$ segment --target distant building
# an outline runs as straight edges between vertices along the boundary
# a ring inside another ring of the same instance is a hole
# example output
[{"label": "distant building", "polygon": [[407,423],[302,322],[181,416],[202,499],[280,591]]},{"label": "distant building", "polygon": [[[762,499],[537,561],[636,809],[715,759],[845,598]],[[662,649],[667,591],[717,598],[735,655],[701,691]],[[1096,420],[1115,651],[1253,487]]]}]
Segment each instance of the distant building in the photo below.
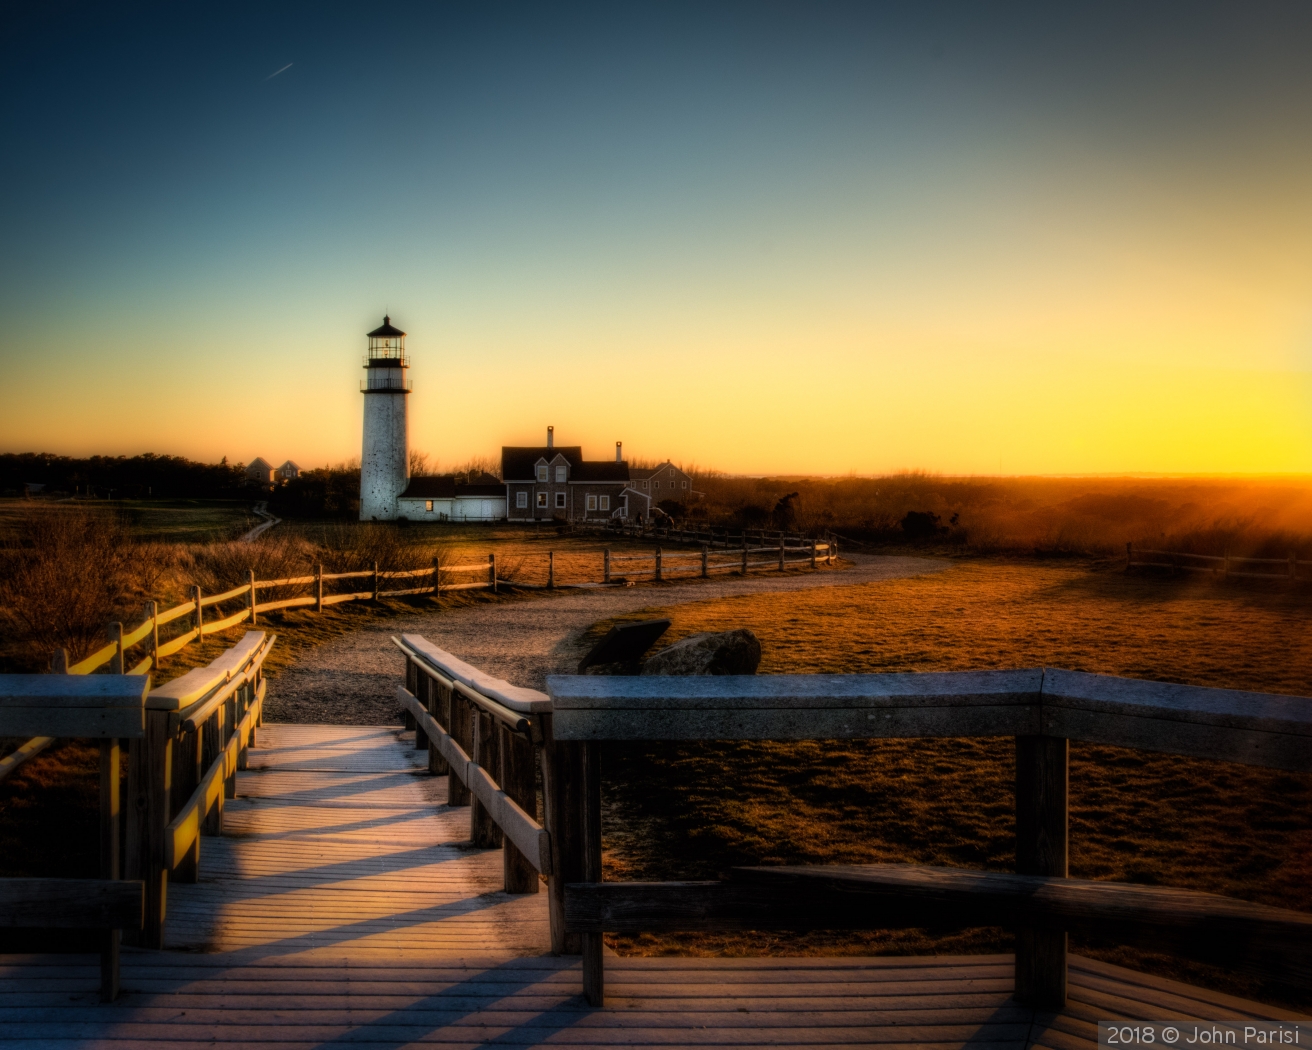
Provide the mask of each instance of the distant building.
[{"label": "distant building", "polygon": [[506,496],[507,516],[510,521],[537,521],[558,518],[572,521],[647,520],[651,517],[652,500],[650,494],[636,487],[631,480],[631,469],[622,457],[622,443],[617,442],[614,461],[588,461],[583,459],[581,446],[554,446],[554,427],[548,427],[546,445],[538,447],[502,447],[502,473]]},{"label": "distant building", "polygon": [[630,473],[632,487],[649,496],[653,504],[657,505],[663,500],[676,500],[684,504],[692,498],[692,480],[689,475],[669,461],[655,468],[633,469]]},{"label": "distant building", "polygon": [[275,468],[261,457],[257,457],[245,467],[245,476],[248,484],[264,486],[271,486],[274,482]]},{"label": "distant building", "polygon": [[506,519],[506,495],[504,486],[493,475],[483,475],[468,479],[454,475],[414,476],[397,498],[397,518],[412,521],[497,521]]},{"label": "distant building", "polygon": [[276,469],[276,477],[278,481],[284,484],[299,477],[301,468],[289,459]]}]

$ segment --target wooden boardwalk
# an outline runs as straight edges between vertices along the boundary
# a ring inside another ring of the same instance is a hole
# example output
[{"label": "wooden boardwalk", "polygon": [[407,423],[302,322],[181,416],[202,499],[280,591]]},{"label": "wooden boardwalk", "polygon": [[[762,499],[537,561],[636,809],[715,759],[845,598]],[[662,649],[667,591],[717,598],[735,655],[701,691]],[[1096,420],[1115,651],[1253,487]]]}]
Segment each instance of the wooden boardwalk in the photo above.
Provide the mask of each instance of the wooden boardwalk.
[{"label": "wooden boardwalk", "polygon": [[0,1044],[39,1048],[242,1046],[252,1048],[545,1046],[591,1048],[617,1046],[901,1047],[1093,1050],[1099,1018],[1173,1022],[1304,1017],[1077,957],[1071,960],[1071,1002],[1061,1014],[1039,1013],[1013,1003],[1010,956],[812,959],[607,959],[607,1007],[591,1009],[581,997],[580,962],[547,955],[546,894],[511,897],[501,892],[501,852],[467,849],[468,810],[444,807],[445,779],[426,776],[410,735],[390,727],[266,726],[225,812],[225,837],[204,840],[201,883],[170,886],[168,951],[124,951],[122,997],[112,1005],[98,1002],[98,962],[92,955],[0,958]]}]

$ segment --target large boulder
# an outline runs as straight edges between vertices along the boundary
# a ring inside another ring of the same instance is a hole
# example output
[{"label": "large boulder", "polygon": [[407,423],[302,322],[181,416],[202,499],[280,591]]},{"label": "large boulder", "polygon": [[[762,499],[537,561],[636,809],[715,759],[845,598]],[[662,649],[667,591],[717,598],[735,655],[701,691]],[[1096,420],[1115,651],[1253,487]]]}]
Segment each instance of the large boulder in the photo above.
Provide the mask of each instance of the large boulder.
[{"label": "large boulder", "polygon": [[657,652],[644,663],[641,671],[641,675],[755,675],[761,659],[761,646],[753,632],[745,628],[725,632],[694,634]]}]

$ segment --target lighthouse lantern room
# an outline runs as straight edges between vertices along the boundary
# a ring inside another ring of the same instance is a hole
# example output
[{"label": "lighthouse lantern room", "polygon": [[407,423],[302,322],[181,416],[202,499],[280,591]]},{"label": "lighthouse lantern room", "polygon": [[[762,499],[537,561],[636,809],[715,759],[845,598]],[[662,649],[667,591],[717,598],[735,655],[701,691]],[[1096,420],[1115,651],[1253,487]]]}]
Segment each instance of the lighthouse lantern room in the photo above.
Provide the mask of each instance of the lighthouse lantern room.
[{"label": "lighthouse lantern room", "polygon": [[364,399],[360,513],[360,520],[394,520],[397,515],[397,497],[408,484],[408,435],[407,402],[410,386],[406,376],[409,360],[405,353],[405,333],[392,325],[388,315],[381,326],[368,333],[368,348],[364,363],[367,378],[360,384]]}]

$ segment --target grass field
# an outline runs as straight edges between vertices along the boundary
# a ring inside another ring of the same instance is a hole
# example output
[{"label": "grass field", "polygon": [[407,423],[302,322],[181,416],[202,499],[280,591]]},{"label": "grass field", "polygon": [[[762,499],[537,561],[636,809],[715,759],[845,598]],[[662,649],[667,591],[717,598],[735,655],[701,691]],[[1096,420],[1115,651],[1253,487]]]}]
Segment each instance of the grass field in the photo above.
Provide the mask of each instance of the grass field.
[{"label": "grass field", "polygon": [[[938,575],[852,587],[744,597],[643,611],[672,618],[671,640],[698,631],[749,627],[763,642],[762,673],[841,673],[1050,666],[1198,684],[1301,694],[1312,692],[1312,593],[1097,571],[1088,563],[1055,565],[971,560]],[[1013,869],[1013,752],[1010,739],[606,746],[606,876],[629,879],[712,879],[737,863],[913,862],[998,870]],[[1312,910],[1312,777],[1093,745],[1071,744],[1071,875],[1190,887],[1302,910]],[[612,938],[622,953],[910,953],[1007,949],[1004,931],[975,930],[936,940],[919,931]],[[1290,1001],[1300,997],[1200,966],[1088,943],[1080,950],[1244,994]]]},{"label": "grass field", "polygon": [[34,512],[58,514],[70,511],[114,516],[124,522],[130,535],[139,542],[174,543],[205,543],[234,539],[260,521],[251,513],[252,501],[212,500],[135,500],[57,502],[0,498],[0,543],[14,536],[24,519]]}]

